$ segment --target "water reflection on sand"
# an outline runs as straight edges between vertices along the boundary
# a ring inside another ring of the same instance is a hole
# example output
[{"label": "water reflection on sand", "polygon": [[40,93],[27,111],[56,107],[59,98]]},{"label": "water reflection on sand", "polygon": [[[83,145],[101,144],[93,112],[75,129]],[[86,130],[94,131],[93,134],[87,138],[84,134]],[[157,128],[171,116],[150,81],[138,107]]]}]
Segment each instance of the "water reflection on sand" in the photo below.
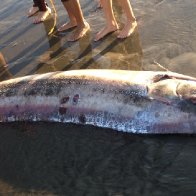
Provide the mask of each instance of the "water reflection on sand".
[{"label": "water reflection on sand", "polygon": [[[54,18],[50,17],[45,23],[38,25],[31,25],[31,19],[25,20],[23,16],[22,19],[24,24],[19,28],[15,26],[11,27],[14,31],[10,32],[8,28],[2,33],[1,46],[2,53],[7,56],[10,71],[14,76],[19,76],[36,73],[41,73],[59,70],[82,69],[116,69],[141,70],[142,64],[142,50],[139,32],[137,28],[135,32],[130,38],[123,40],[118,40],[115,33],[96,43],[93,41],[95,33],[104,25],[103,13],[100,10],[96,11],[97,2],[91,2],[89,6],[85,7],[84,12],[86,14],[86,18],[91,25],[92,29],[85,37],[77,42],[71,43],[67,41],[67,37],[71,32],[58,33],[55,26],[54,31],[51,35],[48,35],[54,24]],[[58,17],[65,13],[62,6]],[[118,12],[118,8],[114,10],[118,15],[123,13]],[[59,20],[67,20],[64,18],[60,18],[56,23],[61,23]],[[84,6],[84,2],[82,2],[82,6]],[[8,36],[6,32],[9,32]],[[2,25],[4,29],[6,28]],[[57,7],[59,6],[60,2]]]}]

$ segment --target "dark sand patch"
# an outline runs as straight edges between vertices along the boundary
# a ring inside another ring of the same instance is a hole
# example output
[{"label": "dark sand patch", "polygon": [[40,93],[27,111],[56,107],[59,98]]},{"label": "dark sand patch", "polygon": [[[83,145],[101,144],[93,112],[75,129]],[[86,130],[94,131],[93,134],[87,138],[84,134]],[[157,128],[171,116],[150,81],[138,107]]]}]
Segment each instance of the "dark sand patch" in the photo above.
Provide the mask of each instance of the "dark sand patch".
[{"label": "dark sand patch", "polygon": [[127,134],[90,126],[79,126],[71,124],[49,123],[13,123],[7,124],[0,124],[0,193],[4,194],[45,195],[145,195],[168,195],[178,192],[182,195],[186,194],[193,195],[196,193],[195,183],[196,177],[196,170],[194,170],[196,162],[195,156],[195,137],[186,136],[143,136]]}]

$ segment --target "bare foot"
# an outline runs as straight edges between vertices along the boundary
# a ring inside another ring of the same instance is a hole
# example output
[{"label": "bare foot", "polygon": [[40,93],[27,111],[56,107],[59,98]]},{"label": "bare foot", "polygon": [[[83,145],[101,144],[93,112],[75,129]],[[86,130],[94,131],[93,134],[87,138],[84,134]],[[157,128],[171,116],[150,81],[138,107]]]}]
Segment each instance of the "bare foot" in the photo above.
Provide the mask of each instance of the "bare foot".
[{"label": "bare foot", "polygon": [[107,26],[97,33],[95,37],[94,41],[97,41],[101,39],[110,33],[111,33],[119,29],[118,25],[116,24],[117,25]]},{"label": "bare foot", "polygon": [[79,25],[77,26],[75,31],[73,33],[69,38],[68,41],[72,41],[70,42],[76,41],[81,38],[85,35],[86,35],[86,34],[90,28],[89,24],[85,21],[83,25]]},{"label": "bare foot", "polygon": [[77,25],[76,21],[70,21],[66,23],[59,27],[58,30],[60,32],[65,31],[77,26]]},{"label": "bare foot", "polygon": [[51,11],[51,10],[48,6],[46,11],[39,11],[38,15],[35,19],[33,23],[36,24],[40,23],[46,20],[46,18],[50,15]]},{"label": "bare foot", "polygon": [[133,22],[127,22],[124,27],[119,33],[117,37],[121,39],[123,39],[129,37],[134,31],[137,26],[137,22],[135,21]]},{"label": "bare foot", "polygon": [[27,14],[27,17],[30,17],[36,14],[39,10],[39,8],[38,7],[34,7],[34,6],[30,8]]}]

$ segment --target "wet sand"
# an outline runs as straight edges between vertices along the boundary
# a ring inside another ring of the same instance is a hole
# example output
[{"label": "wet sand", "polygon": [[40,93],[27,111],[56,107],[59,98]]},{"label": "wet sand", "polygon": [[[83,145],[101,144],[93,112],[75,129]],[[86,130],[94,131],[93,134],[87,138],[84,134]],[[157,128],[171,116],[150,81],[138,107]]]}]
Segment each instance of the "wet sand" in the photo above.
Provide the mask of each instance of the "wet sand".
[{"label": "wet sand", "polygon": [[[0,35],[0,50],[9,65],[9,70],[13,76],[21,76],[29,74],[46,72],[60,70],[83,69],[91,68],[106,69],[151,70],[162,70],[155,62],[160,64],[167,69],[192,76],[196,76],[195,66],[196,54],[196,29],[195,14],[196,6],[193,0],[191,0],[185,3],[183,0],[175,1],[150,0],[146,1],[132,1],[132,5],[138,22],[138,27],[135,32],[130,38],[123,40],[118,40],[115,33],[98,42],[93,41],[95,34],[104,26],[104,18],[101,10],[97,9],[97,1],[81,1],[81,5],[83,9],[85,18],[91,26],[91,30],[84,38],[77,42],[73,43],[68,42],[67,39],[72,32],[58,33],[56,29],[68,19],[61,2],[55,2],[57,13],[57,17],[56,26],[54,26],[54,13],[45,23],[37,25],[32,25],[33,17],[28,19],[24,16],[31,5],[31,1],[23,3],[18,0],[12,5],[11,0],[8,0],[1,5],[0,10],[0,26],[1,30]],[[120,7],[115,3],[114,10],[121,27],[125,19]],[[50,36],[47,36],[53,26],[55,31]]]},{"label": "wet sand", "polygon": [[[195,183],[196,179],[195,136],[142,136],[119,133],[112,130],[97,128],[89,126],[78,126],[70,124],[42,123],[12,123],[10,124],[0,124],[0,195],[83,195],[92,196],[109,195],[113,196],[136,195],[154,196],[161,195],[196,195]],[[0,8],[0,52],[3,57],[0,68],[0,80],[31,74],[61,70],[82,69],[116,69],[139,70],[162,70],[155,62],[159,63],[167,69],[196,77],[196,5],[194,0],[186,1],[182,0],[174,1],[165,0],[131,1],[138,23],[138,27],[135,32],[130,38],[123,40],[116,39],[116,33],[111,34],[101,41],[97,42],[92,41],[96,32],[104,26],[102,11],[97,9],[97,2],[80,0],[86,19],[91,26],[91,30],[84,38],[77,42],[71,43],[66,40],[71,32],[59,33],[55,30],[52,35],[47,35],[55,23],[52,16],[44,24],[32,25],[33,18],[28,19],[24,16],[31,5],[31,1],[8,0],[1,3]],[[57,27],[68,19],[67,16],[59,0],[55,4],[57,11]],[[124,17],[118,5],[115,3],[115,13],[120,23],[124,23]]]},{"label": "wet sand", "polygon": [[121,195],[143,195],[147,196],[168,195],[196,195],[196,190],[195,186],[196,174],[195,166],[196,162],[195,156],[195,137],[191,136],[176,136],[172,135],[158,136],[142,136],[120,133],[109,129],[105,129],[88,126],[79,126],[70,124],[50,123],[51,124],[43,123],[14,123],[10,124],[0,124],[0,189],[2,195],[87,195],[91,196],[110,195],[114,196]]},{"label": "wet sand", "polygon": [[[36,73],[41,73],[60,70],[83,69],[128,69],[141,70],[142,62],[142,51],[138,29],[131,38],[124,40],[120,40],[116,39],[116,33],[99,42],[94,42],[94,37],[97,31],[104,27],[104,21],[102,11],[97,8],[97,1],[89,2],[81,1],[81,4],[84,9],[84,16],[91,26],[91,31],[82,39],[77,42],[71,43],[66,40],[70,35],[72,31],[60,33],[57,32],[57,27],[67,21],[67,16],[61,2],[55,2],[57,13],[57,26],[55,26],[53,34],[49,35],[48,34],[54,25],[54,13],[45,23],[37,25],[32,25],[33,17],[28,19],[24,16],[18,16],[17,14],[16,20],[20,21],[20,24],[12,25],[10,23],[14,18],[10,19],[5,18],[3,24],[0,24],[0,28],[4,30],[0,35],[3,39],[0,40],[1,51],[9,65],[9,70],[13,76],[21,76]],[[25,16],[25,13],[31,5],[26,3],[22,11],[20,6],[15,12],[21,12],[21,10]],[[10,27],[4,26],[6,19]],[[6,4],[10,6],[10,2]]]}]

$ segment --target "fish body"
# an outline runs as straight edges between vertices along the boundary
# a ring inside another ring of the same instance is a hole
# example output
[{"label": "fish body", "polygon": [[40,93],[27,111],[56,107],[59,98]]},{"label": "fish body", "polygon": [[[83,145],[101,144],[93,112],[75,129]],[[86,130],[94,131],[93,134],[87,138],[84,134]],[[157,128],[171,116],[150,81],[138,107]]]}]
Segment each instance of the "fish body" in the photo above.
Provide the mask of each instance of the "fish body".
[{"label": "fish body", "polygon": [[41,121],[85,124],[114,129],[114,130],[133,133],[166,134],[175,133],[192,134],[196,133],[196,79],[191,77],[171,72],[136,71],[114,70],[76,70],[72,71],[57,72],[27,76],[8,80],[0,83],[0,122],[27,121]]}]

